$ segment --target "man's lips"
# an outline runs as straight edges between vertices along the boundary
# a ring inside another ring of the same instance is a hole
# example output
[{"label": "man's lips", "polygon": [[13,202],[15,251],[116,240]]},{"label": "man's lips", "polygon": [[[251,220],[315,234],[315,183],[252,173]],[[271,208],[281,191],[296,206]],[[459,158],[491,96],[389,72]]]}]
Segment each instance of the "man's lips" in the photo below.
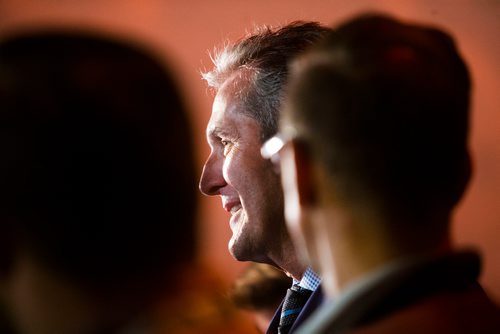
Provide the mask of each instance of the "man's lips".
[{"label": "man's lips", "polygon": [[228,201],[223,203],[223,207],[226,211],[231,213],[232,214],[236,213],[236,212],[242,208],[241,204],[238,199],[234,201]]},{"label": "man's lips", "polygon": [[235,214],[237,212],[242,208],[241,204],[236,204],[238,205],[234,205],[229,211],[231,214]]}]

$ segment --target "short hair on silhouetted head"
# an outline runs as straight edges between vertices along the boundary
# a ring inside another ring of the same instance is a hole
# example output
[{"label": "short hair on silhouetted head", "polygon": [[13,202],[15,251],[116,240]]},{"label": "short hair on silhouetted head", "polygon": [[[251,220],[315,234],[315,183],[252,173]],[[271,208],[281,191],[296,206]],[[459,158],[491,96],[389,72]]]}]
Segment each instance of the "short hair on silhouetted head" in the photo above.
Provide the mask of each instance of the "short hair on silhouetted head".
[{"label": "short hair on silhouetted head", "polygon": [[469,120],[470,81],[468,69],[458,51],[453,38],[442,29],[401,22],[387,15],[374,13],[359,16],[340,26],[293,65],[290,93],[283,122],[296,128],[297,136],[307,143],[316,158],[324,163],[340,197],[364,207],[376,208],[386,215],[409,216],[418,220],[436,210],[450,211],[462,196],[469,178],[469,159],[467,145]]}]

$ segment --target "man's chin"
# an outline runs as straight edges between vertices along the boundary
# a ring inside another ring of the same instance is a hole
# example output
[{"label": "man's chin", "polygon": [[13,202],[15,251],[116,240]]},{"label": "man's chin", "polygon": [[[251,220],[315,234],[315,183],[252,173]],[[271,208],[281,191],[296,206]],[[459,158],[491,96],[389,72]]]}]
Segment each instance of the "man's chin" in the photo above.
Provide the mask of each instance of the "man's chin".
[{"label": "man's chin", "polygon": [[233,238],[231,238],[228,244],[228,249],[230,254],[234,259],[238,261],[242,261],[238,249],[235,244],[235,242]]},{"label": "man's chin", "polygon": [[234,238],[231,238],[228,244],[228,248],[229,252],[234,259],[238,261],[253,261],[253,260],[250,255],[250,252],[239,244],[237,242]]}]

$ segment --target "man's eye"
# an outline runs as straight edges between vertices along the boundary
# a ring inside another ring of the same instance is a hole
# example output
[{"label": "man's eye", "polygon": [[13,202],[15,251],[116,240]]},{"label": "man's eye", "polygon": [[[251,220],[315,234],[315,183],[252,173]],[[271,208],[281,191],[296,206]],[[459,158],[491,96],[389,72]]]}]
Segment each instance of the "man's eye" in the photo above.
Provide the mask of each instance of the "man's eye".
[{"label": "man's eye", "polygon": [[229,140],[220,139],[222,140],[220,141],[223,148],[224,156],[226,156],[228,155],[230,151],[232,146],[232,142]]}]

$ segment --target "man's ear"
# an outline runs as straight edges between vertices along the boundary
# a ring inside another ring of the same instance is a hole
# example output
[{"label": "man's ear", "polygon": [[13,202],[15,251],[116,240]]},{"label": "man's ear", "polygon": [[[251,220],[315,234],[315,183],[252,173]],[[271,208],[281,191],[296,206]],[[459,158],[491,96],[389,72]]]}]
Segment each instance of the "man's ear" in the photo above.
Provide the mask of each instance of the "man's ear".
[{"label": "man's ear", "polygon": [[301,206],[308,206],[314,203],[317,199],[313,163],[311,155],[306,145],[298,140],[292,140],[291,144],[294,154],[294,161],[296,173],[298,197],[299,197],[299,202]]}]

